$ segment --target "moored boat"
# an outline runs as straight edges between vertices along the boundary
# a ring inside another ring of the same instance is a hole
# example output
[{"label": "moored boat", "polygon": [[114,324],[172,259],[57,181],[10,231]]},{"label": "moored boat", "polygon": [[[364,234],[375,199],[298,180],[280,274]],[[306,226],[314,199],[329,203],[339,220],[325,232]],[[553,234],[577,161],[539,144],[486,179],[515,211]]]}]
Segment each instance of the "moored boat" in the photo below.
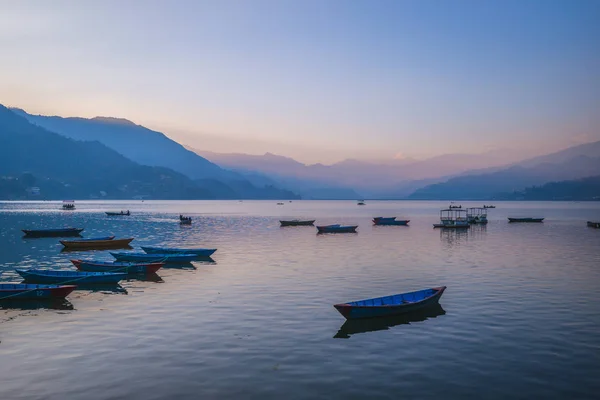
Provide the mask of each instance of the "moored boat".
[{"label": "moored boat", "polygon": [[70,294],[76,287],[76,285],[42,285],[34,284],[12,283],[0,283],[0,300],[22,299],[47,299],[51,298],[58,299],[64,298]]},{"label": "moored boat", "polygon": [[127,273],[99,272],[62,271],[56,270],[32,269],[16,269],[16,272],[29,282],[44,283],[53,283],[58,284],[63,283],[82,284],[115,284],[127,277]]},{"label": "moored boat", "polygon": [[282,227],[287,226],[313,226],[315,221],[316,220],[300,220],[296,219],[294,220],[279,220],[280,224]]},{"label": "moored boat", "polygon": [[338,224],[332,224],[334,225],[318,226],[317,227],[318,233],[356,233],[356,229],[359,227],[350,225],[346,226]]},{"label": "moored boat", "polygon": [[134,238],[114,239],[114,237],[110,239],[101,240],[103,239],[95,240],[69,240],[71,241],[63,240],[58,241],[66,248],[71,249],[91,249],[112,248],[127,247]]},{"label": "moored boat", "polygon": [[588,221],[587,222],[587,226],[589,227],[596,228],[600,228],[600,222]]},{"label": "moored boat", "polygon": [[165,264],[160,262],[152,263],[144,263],[122,262],[115,261],[111,262],[87,260],[82,260],[75,259],[70,260],[75,266],[79,270],[87,272],[121,272],[131,274],[154,274]]},{"label": "moored boat", "polygon": [[398,217],[375,217],[373,220],[374,225],[383,226],[407,226],[410,221],[411,220],[399,220],[395,219]]},{"label": "moored boat", "polygon": [[194,254],[157,254],[135,253],[131,253],[127,252],[117,253],[112,252],[110,253],[117,261],[144,262],[152,262],[175,263],[188,263],[194,261],[198,259],[198,255]]},{"label": "moored boat", "polygon": [[108,216],[128,216],[130,215],[130,211],[128,209],[127,211],[113,212],[106,212],[104,213]]},{"label": "moored boat", "polygon": [[483,207],[474,207],[470,208],[467,208],[467,219],[469,224],[481,224],[483,225],[488,223],[487,214],[487,208]]},{"label": "moored boat", "polygon": [[33,237],[37,238],[48,237],[62,237],[79,236],[84,229],[82,228],[59,228],[57,229],[40,229],[30,230],[22,229],[26,237]]},{"label": "moored boat", "polygon": [[534,218],[528,217],[522,218],[508,217],[509,222],[512,223],[518,222],[521,223],[539,223],[543,222],[544,218]]},{"label": "moored boat", "polygon": [[467,212],[458,206],[454,206],[454,208],[444,209],[440,211],[440,224],[433,224],[434,228],[461,229],[466,229],[470,227],[467,217]]},{"label": "moored boat", "polygon": [[338,304],[334,305],[337,311],[347,319],[357,319],[364,318],[385,317],[407,313],[437,304],[446,287],[442,286],[428,289],[382,297],[368,299]]},{"label": "moored boat", "polygon": [[218,250],[217,249],[199,248],[170,248],[154,247],[142,246],[141,249],[147,254],[190,254],[195,255],[199,257],[209,257]]}]

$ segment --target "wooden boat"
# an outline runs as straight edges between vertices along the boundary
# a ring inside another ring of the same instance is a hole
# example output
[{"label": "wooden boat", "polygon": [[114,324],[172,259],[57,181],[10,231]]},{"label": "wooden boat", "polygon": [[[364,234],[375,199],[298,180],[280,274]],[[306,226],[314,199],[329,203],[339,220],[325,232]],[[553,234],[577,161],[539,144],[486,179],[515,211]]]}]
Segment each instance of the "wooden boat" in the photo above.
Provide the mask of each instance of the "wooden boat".
[{"label": "wooden boat", "polygon": [[192,223],[192,218],[190,217],[185,217],[182,215],[181,214],[179,218],[180,220],[180,224],[185,225],[191,225]]},{"label": "wooden boat", "polygon": [[150,254],[191,254],[195,255],[199,257],[209,257],[218,250],[217,249],[195,248],[186,248],[188,249],[180,248],[168,248],[152,247],[142,246],[141,248],[145,253]]},{"label": "wooden boat", "polygon": [[164,263],[143,263],[121,262],[113,262],[95,261],[72,259],[74,260],[70,260],[75,266],[79,270],[87,272],[122,272],[130,274],[155,274],[158,270],[164,266]]},{"label": "wooden boat", "polygon": [[84,229],[82,228],[60,228],[58,229],[49,229],[27,230],[22,230],[25,234],[26,237],[34,237],[38,238],[45,237],[62,237],[79,236]]},{"label": "wooden boat", "polygon": [[483,207],[474,207],[470,208],[467,208],[467,219],[469,224],[479,224],[484,225],[488,223],[487,214],[487,208]]},{"label": "wooden boat", "polygon": [[403,314],[421,309],[430,306],[438,304],[440,298],[446,288],[446,286],[434,288],[382,297],[337,304],[333,306],[347,319],[354,319],[380,317],[386,317]]},{"label": "wooden boat", "polygon": [[108,216],[128,216],[130,215],[130,211],[128,209],[126,212],[122,211],[118,212],[106,212],[104,213]]},{"label": "wooden boat", "polygon": [[14,283],[0,283],[0,300],[9,300],[16,299],[20,300],[27,299],[61,299],[67,297],[76,287],[76,285],[45,285]]},{"label": "wooden boat", "polygon": [[335,225],[317,226],[318,233],[355,233],[358,226],[346,226],[338,224],[333,224]]},{"label": "wooden boat", "polygon": [[63,283],[71,283],[80,285],[87,284],[115,284],[127,277],[127,273],[99,272],[62,271],[55,270],[33,269],[23,270],[25,269],[16,269],[16,272],[20,274],[26,281],[40,283],[54,283],[58,284]]},{"label": "wooden boat", "polygon": [[279,220],[280,224],[282,227],[287,226],[313,226],[315,221],[316,220],[300,220],[294,219],[296,220]]},{"label": "wooden boat", "polygon": [[509,217],[508,219],[510,223],[516,223],[514,222],[525,223],[539,223],[543,222],[544,218],[529,218],[531,217],[523,218],[519,218]]},{"label": "wooden boat", "polygon": [[589,227],[596,228],[600,228],[600,222],[587,221],[587,226]]},{"label": "wooden boat", "polygon": [[65,210],[75,210],[75,204],[73,200],[65,200],[64,202],[63,200],[62,209]]},{"label": "wooden boat", "polygon": [[434,228],[455,229],[468,229],[470,225],[467,218],[467,214],[466,210],[461,209],[460,206],[454,206],[454,208],[444,209],[440,211],[440,223],[432,225]]},{"label": "wooden boat", "polygon": [[374,225],[383,226],[407,226],[410,221],[411,220],[397,220],[396,217],[377,217],[373,219],[373,220]]},{"label": "wooden boat", "polygon": [[135,253],[130,253],[126,252],[122,253],[115,253],[111,252],[110,254],[118,261],[140,262],[144,262],[183,263],[188,263],[198,259],[198,256],[195,254],[157,254]]},{"label": "wooden boat", "polygon": [[111,238],[113,239],[101,240],[73,240],[69,241],[65,240],[58,241],[66,248],[73,249],[91,249],[108,248],[112,248],[127,247],[134,238],[117,239]]}]

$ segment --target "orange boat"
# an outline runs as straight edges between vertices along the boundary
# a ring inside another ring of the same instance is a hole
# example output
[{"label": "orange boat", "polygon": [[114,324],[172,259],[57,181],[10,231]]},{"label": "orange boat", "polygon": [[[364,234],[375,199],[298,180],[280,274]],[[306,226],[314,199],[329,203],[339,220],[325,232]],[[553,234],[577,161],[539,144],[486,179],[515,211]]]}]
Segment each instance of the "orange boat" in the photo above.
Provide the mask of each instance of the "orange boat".
[{"label": "orange boat", "polygon": [[65,248],[70,249],[93,249],[116,248],[120,248],[127,247],[134,238],[127,238],[123,239],[119,239],[87,240],[61,240],[60,242]]}]

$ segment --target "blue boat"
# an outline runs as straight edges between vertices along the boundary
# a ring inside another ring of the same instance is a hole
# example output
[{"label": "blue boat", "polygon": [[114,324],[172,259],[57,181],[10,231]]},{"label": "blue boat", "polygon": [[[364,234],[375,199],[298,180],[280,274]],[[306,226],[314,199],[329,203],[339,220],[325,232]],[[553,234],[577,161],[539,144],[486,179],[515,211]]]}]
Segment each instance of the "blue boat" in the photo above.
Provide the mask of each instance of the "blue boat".
[{"label": "blue boat", "polygon": [[110,254],[118,261],[143,262],[152,262],[175,263],[188,263],[198,259],[198,256],[195,254],[157,254],[135,253],[129,253],[125,252],[121,253],[117,253],[111,252]]},{"label": "blue boat", "polygon": [[76,285],[41,285],[33,284],[11,283],[0,283],[0,300],[4,300],[8,301],[13,299],[17,300],[30,299],[62,299],[69,295],[76,287]]},{"label": "blue boat", "polygon": [[338,224],[333,224],[335,225],[317,226],[318,233],[356,233],[356,228],[357,230],[358,226],[346,226]]},{"label": "blue boat", "polygon": [[95,272],[63,271],[52,270],[34,269],[23,270],[25,269],[16,269],[16,272],[20,274],[26,281],[40,283],[69,283],[81,285],[86,284],[115,284],[127,277],[127,273]]},{"label": "blue boat", "polygon": [[407,226],[410,221],[411,220],[397,220],[396,217],[377,217],[373,219],[373,221],[374,225],[385,226]]},{"label": "blue boat", "polygon": [[169,248],[153,247],[149,247],[141,246],[143,251],[148,254],[194,254],[200,257],[209,257],[218,250],[217,249],[197,248]]},{"label": "blue boat", "polygon": [[37,238],[46,237],[60,237],[79,236],[84,229],[82,228],[59,228],[57,229],[48,229],[28,230],[24,229],[23,231],[26,237],[33,237]]},{"label": "blue boat", "polygon": [[383,297],[368,299],[333,305],[346,319],[354,319],[380,317],[385,317],[407,313],[437,304],[446,287],[444,286],[429,289]]}]

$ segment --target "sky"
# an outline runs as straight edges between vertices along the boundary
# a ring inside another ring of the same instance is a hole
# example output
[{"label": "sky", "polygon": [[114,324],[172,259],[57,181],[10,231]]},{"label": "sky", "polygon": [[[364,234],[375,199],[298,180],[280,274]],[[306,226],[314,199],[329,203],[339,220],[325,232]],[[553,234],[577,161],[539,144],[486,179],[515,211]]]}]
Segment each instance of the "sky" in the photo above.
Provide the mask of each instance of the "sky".
[{"label": "sky", "polygon": [[190,146],[209,151],[260,154],[268,152],[289,156],[304,162],[332,163],[346,158],[383,159],[410,157],[422,158],[451,153],[479,153],[499,149],[529,151],[535,155],[600,138],[600,0],[569,0],[353,0],[251,0],[102,0],[0,0],[0,103],[37,114],[90,117],[99,116],[123,117],[163,133]]}]

